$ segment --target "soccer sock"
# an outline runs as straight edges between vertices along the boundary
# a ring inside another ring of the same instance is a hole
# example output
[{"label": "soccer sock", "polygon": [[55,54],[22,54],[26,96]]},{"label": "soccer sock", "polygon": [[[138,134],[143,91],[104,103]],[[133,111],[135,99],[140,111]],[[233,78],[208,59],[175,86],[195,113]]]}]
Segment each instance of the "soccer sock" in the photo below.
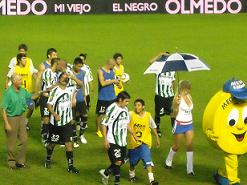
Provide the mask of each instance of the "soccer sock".
[{"label": "soccer sock", "polygon": [[173,129],[175,121],[175,120],[176,119],[171,117],[170,120],[171,118],[171,125]]},{"label": "soccer sock", "polygon": [[129,177],[131,178],[135,177],[135,170],[131,171],[130,169],[129,172]]},{"label": "soccer sock", "polygon": [[41,133],[42,138],[44,142],[46,142],[48,138],[48,124],[44,124],[43,122]]},{"label": "soccer sock", "polygon": [[160,117],[156,115],[155,116],[155,122],[157,126],[158,131],[160,128]]},{"label": "soccer sock", "polygon": [[193,151],[188,151],[186,152],[187,162],[187,173],[189,173],[193,172]]},{"label": "soccer sock", "polygon": [[77,142],[77,137],[76,128],[76,124],[75,122],[72,126],[73,130],[73,141],[76,142]]},{"label": "soccer sock", "polygon": [[115,178],[114,183],[114,185],[118,185],[120,182],[120,165],[117,165],[113,164],[113,173]]},{"label": "soccer sock", "polygon": [[68,164],[68,168],[72,167],[73,165],[73,151],[66,151],[66,155]]},{"label": "soccer sock", "polygon": [[172,164],[173,158],[176,153],[177,152],[173,150],[172,147],[171,147],[168,155],[166,159],[166,163],[167,165],[172,166]]},{"label": "soccer sock", "polygon": [[51,158],[54,148],[50,149],[52,148],[47,147],[46,150],[47,148],[47,156],[46,160],[49,161],[51,160]]},{"label": "soccer sock", "polygon": [[113,172],[113,164],[111,164],[104,172],[105,175],[107,176],[111,173]]},{"label": "soccer sock", "polygon": [[149,182],[155,181],[154,180],[154,176],[152,172],[149,172],[148,174]]},{"label": "soccer sock", "polygon": [[87,122],[87,117],[83,116],[81,117],[80,130],[79,136],[80,134],[80,136],[83,135],[86,128]]}]

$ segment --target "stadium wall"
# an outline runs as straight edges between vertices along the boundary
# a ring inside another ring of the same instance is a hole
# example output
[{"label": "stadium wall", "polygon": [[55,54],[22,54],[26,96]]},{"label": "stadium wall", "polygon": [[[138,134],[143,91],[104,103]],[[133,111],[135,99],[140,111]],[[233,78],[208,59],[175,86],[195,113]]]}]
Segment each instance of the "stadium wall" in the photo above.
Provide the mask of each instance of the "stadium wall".
[{"label": "stadium wall", "polygon": [[0,15],[37,15],[58,14],[56,15],[65,14],[80,14],[78,15],[87,14],[136,14],[140,13],[151,14],[157,13],[164,14],[222,14],[226,13],[235,14],[247,12],[247,4],[246,0],[45,0],[0,0]]}]

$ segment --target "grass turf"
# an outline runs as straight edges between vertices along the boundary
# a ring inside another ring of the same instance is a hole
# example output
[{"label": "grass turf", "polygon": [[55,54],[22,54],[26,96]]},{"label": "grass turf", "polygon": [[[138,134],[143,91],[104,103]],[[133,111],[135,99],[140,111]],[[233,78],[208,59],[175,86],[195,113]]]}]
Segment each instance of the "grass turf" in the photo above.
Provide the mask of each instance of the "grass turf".
[{"label": "grass turf", "polygon": [[[244,36],[247,31],[246,20],[247,14],[229,15],[224,15],[99,15],[77,16],[52,16],[0,17],[1,32],[0,37],[1,83],[2,93],[9,60],[16,54],[18,44],[25,43],[29,46],[30,50],[28,54],[33,60],[36,67],[45,60],[47,48],[52,47],[57,49],[60,57],[64,58],[71,62],[81,52],[88,53],[88,63],[91,67],[94,74],[94,92],[92,96],[92,107],[89,113],[89,127],[85,134],[88,141],[88,145],[81,145],[74,153],[75,164],[80,170],[79,176],[66,173],[66,159],[64,149],[56,147],[53,158],[54,164],[52,170],[47,170],[42,167],[45,156],[45,150],[40,141],[40,122],[39,111],[36,110],[30,121],[32,123],[29,135],[29,141],[27,157],[30,168],[18,171],[10,171],[6,165],[6,158],[5,135],[3,129],[0,130],[0,174],[1,184],[21,185],[38,184],[69,184],[74,185],[83,184],[87,185],[100,184],[99,169],[104,168],[109,164],[106,153],[103,148],[103,140],[96,137],[95,132],[95,116],[94,112],[97,98],[97,87],[96,70],[117,51],[123,53],[125,70],[131,76],[131,82],[126,88],[133,97],[128,109],[133,109],[133,100],[139,96],[146,101],[146,109],[154,113],[154,75],[143,75],[149,59],[161,51],[175,52],[178,46],[178,52],[195,53],[211,67],[211,71],[206,71],[187,73],[180,73],[180,79],[189,79],[192,83],[192,94],[195,106],[193,113],[195,130],[194,153],[195,177],[187,177],[186,172],[186,165],[185,150],[183,146],[176,156],[174,162],[174,169],[168,171],[163,168],[163,163],[172,142],[171,128],[168,117],[162,118],[162,130],[165,134],[161,139],[161,146],[158,150],[153,146],[153,160],[155,164],[155,177],[161,184],[188,185],[207,185],[214,184],[212,173],[220,166],[223,161],[221,153],[209,145],[202,131],[202,117],[204,108],[209,100],[222,86],[227,79],[235,76],[246,81],[246,47],[247,37]],[[245,171],[247,164],[245,156],[240,159],[239,168],[239,174],[243,184],[247,184],[247,180]],[[146,173],[140,163],[137,168],[138,181],[134,184],[148,184]],[[128,164],[121,168],[121,184],[128,184]]]}]

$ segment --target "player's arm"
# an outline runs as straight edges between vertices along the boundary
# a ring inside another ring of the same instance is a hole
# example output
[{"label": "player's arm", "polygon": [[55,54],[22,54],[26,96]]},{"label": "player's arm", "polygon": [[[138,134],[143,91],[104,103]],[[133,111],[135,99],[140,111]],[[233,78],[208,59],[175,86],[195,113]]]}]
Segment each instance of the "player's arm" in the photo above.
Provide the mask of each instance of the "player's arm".
[{"label": "player's arm", "polygon": [[149,61],[149,65],[150,65],[160,58],[162,55],[167,55],[170,53],[168,52],[162,52],[160,53],[153,58]]},{"label": "player's arm", "polygon": [[41,81],[44,70],[45,72],[45,67],[43,63],[42,62],[39,66],[39,67],[36,79],[35,86],[35,90],[37,93],[40,89],[41,85]]},{"label": "player's arm", "polygon": [[157,127],[152,117],[150,115],[149,125],[151,129],[155,136],[156,140],[156,145],[158,149],[160,146],[160,141],[157,131]]},{"label": "player's arm", "polygon": [[102,87],[107,86],[113,84],[118,84],[119,82],[119,80],[115,79],[109,80],[105,80],[103,74],[102,70],[100,68],[98,71],[98,76],[99,82]]},{"label": "player's arm", "polygon": [[136,141],[139,141],[139,139],[134,133],[129,123],[127,126],[127,128],[129,133],[133,136]]},{"label": "player's arm", "polygon": [[72,107],[75,107],[76,105],[76,96],[77,92],[75,91],[72,96]]}]

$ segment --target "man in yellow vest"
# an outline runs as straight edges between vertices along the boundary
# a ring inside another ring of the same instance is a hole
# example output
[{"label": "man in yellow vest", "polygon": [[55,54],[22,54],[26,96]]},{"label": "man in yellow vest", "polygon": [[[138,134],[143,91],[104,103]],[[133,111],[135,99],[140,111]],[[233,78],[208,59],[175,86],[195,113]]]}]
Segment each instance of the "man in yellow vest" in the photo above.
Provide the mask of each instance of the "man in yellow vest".
[{"label": "man in yellow vest", "polygon": [[123,59],[123,55],[120,53],[116,53],[113,55],[113,59],[114,59],[116,64],[115,65],[113,70],[116,78],[119,80],[119,84],[121,85],[114,85],[114,88],[116,96],[121,92],[124,91],[123,83],[121,79],[122,76],[124,72],[124,66],[122,64]]},{"label": "man in yellow vest", "polygon": [[150,149],[151,149],[152,142],[151,129],[155,135],[157,147],[159,147],[160,143],[159,137],[156,130],[156,125],[150,113],[146,111],[145,110],[145,104],[144,100],[140,99],[136,99],[134,102],[134,111],[130,111],[130,124],[129,124],[133,132],[139,139],[140,140],[135,140],[132,135],[128,135],[128,147],[129,151],[128,153],[130,164],[129,175],[129,179],[132,183],[136,180],[135,175],[135,167],[141,159],[144,163],[145,168],[146,167],[148,174],[149,181],[151,185],[158,185],[158,182],[154,180],[154,176],[152,171],[153,165],[153,163],[151,157],[151,153]]},{"label": "man in yellow vest", "polygon": [[[13,74],[17,74],[21,76],[22,78],[22,87],[26,89],[29,93],[32,93],[33,91],[33,78],[36,79],[37,75],[37,70],[33,68],[30,67],[30,63],[28,63],[28,58],[27,60],[26,54],[20,53],[19,53],[16,58],[17,59],[17,63],[14,67],[10,69],[7,75],[8,78],[6,83],[6,87],[11,84],[11,80],[10,82],[11,77]],[[28,123],[28,120],[31,116],[33,112],[34,108],[34,103],[32,99],[30,99],[27,103],[28,107],[28,111],[26,117],[26,123]],[[29,129],[28,125],[27,128],[28,129]]]}]

